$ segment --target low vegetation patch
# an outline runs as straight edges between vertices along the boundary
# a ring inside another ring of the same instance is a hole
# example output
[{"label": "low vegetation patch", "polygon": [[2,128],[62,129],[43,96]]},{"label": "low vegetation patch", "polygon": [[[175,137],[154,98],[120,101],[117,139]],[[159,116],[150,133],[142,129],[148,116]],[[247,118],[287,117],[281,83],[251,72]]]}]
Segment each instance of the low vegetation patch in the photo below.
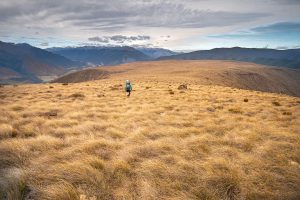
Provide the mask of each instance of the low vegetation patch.
[{"label": "low vegetation patch", "polygon": [[215,112],[215,108],[209,107],[208,106],[207,111],[211,112]]},{"label": "low vegetation patch", "polygon": [[122,90],[123,88],[124,87],[120,84],[117,84],[109,87],[111,88],[109,89],[114,90]]},{"label": "low vegetation patch", "polygon": [[58,113],[58,111],[56,110],[53,110],[43,113],[43,115],[49,118],[53,117],[57,117]]},{"label": "low vegetation patch", "polygon": [[69,96],[72,98],[83,98],[86,96],[84,94],[80,93],[74,93]]},{"label": "low vegetation patch", "polygon": [[275,101],[274,101],[271,103],[275,106],[281,106],[281,104],[279,102]]},{"label": "low vegetation patch", "polygon": [[13,133],[13,127],[11,125],[7,124],[0,124],[0,139],[8,138],[12,137]]},{"label": "low vegetation patch", "polygon": [[227,110],[230,112],[236,114],[243,114],[243,111],[239,108],[231,108]]},{"label": "low vegetation patch", "polygon": [[281,114],[286,115],[292,115],[292,112],[286,111],[285,111]]},{"label": "low vegetation patch", "polygon": [[12,107],[12,110],[15,111],[21,111],[25,109],[24,107],[19,105],[16,105]]},{"label": "low vegetation patch", "polygon": [[172,95],[176,94],[175,93],[172,89],[168,89],[168,93]]},{"label": "low vegetation patch", "polygon": [[97,97],[105,97],[105,94],[97,94]]},{"label": "low vegetation patch", "polygon": [[179,84],[178,90],[186,90],[187,88],[187,84],[181,84],[180,86]]}]

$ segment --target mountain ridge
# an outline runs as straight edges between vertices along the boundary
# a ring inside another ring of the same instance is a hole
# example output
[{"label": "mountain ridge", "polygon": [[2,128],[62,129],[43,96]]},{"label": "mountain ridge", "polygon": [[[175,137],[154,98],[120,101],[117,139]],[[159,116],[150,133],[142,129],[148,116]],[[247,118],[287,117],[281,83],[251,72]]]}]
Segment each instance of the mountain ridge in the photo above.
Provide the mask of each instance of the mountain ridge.
[{"label": "mountain ridge", "polygon": [[83,62],[87,63],[91,65],[115,65],[123,63],[138,61],[147,60],[151,60],[151,58],[139,51],[132,47],[126,46],[114,47],[110,47],[85,46],[81,47],[77,47],[57,48],[50,48],[46,50],[66,57],[71,60]]},{"label": "mountain ridge", "polygon": [[300,69],[300,49],[295,49],[279,50],[273,49],[255,48],[251,48],[234,47],[230,48],[217,48],[209,50],[202,50],[179,54],[177,55],[167,56],[158,58],[157,60],[170,60],[174,59],[181,60],[230,60],[250,62],[260,64],[271,66],[286,67]]},{"label": "mountain ridge", "polygon": [[63,75],[62,74],[70,69],[70,68],[79,67],[82,63],[72,61],[60,55],[55,54],[39,48],[34,47],[28,44],[21,44],[7,43],[0,41],[0,64],[1,68],[5,68],[7,72],[11,71],[20,75],[15,79],[8,78],[2,77],[1,82],[42,82],[42,77]]},{"label": "mountain ridge", "polygon": [[260,64],[273,67],[279,67],[300,69],[300,49],[292,49],[282,50],[258,48],[245,48],[241,47],[223,48],[217,48],[209,50],[202,50],[185,53],[177,53],[167,49],[159,48],[132,47],[128,46],[93,46],[71,47],[56,47],[45,49],[37,48],[25,43],[19,44],[0,42],[0,83],[37,82],[50,81],[68,72],[81,67],[92,66],[113,66],[125,63],[144,61],[169,60],[210,60],[239,61]]}]

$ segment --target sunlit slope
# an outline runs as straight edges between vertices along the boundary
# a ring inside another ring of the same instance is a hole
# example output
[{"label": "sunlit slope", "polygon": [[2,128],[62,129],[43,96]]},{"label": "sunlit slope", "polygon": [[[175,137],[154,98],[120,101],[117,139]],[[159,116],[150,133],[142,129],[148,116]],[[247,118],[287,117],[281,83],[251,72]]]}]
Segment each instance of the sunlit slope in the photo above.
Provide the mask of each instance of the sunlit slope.
[{"label": "sunlit slope", "polygon": [[[135,79],[137,77],[141,79],[154,81],[169,80],[171,81],[175,79],[178,81],[209,85],[214,85],[227,86],[237,88],[271,92],[282,93],[295,96],[300,96],[300,71],[293,69],[266,67],[266,66],[243,62],[219,61],[179,61],[140,62],[125,64],[115,67],[101,67],[97,69],[100,71],[98,79],[106,78],[108,77],[101,74],[107,74],[111,78]],[[58,79],[57,82],[78,82],[97,79],[97,77],[89,78],[90,70],[85,70],[82,72],[77,72]]]},{"label": "sunlit slope", "polygon": [[[211,85],[201,85],[198,77],[207,76],[193,71],[185,73],[191,76],[181,75],[177,68],[170,72],[163,68],[149,68],[149,74],[136,68],[129,70],[132,65],[128,65],[128,71],[122,72],[114,68],[107,70],[117,72],[102,80],[64,85],[60,84],[22,85],[17,87],[9,86],[0,87],[0,199],[169,199],[300,199],[300,189],[300,98],[283,95],[244,90]],[[133,82],[133,92],[130,98],[126,97],[123,90],[124,79],[129,77]],[[187,83],[187,90],[177,90],[182,81]],[[147,64],[137,65],[147,69]],[[207,71],[211,71],[207,62]]]}]

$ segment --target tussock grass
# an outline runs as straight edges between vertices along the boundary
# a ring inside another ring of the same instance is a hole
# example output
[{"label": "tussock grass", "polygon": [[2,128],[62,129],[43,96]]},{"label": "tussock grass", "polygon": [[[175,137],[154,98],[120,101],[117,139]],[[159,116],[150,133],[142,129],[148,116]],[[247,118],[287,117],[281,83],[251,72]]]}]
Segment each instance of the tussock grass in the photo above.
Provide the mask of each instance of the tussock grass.
[{"label": "tussock grass", "polygon": [[81,93],[73,93],[75,94],[71,94],[70,97],[75,98],[81,98],[85,97],[85,95]]},{"label": "tussock grass", "polygon": [[280,106],[282,105],[278,102],[274,101],[271,103],[275,106]]},{"label": "tussock grass", "polygon": [[0,139],[9,138],[11,138],[13,135],[13,127],[11,125],[7,124],[0,124]]},{"label": "tussock grass", "polygon": [[[125,79],[117,77],[108,79],[68,85],[52,84],[51,93],[47,93],[48,85],[23,85],[1,88],[1,94],[8,94],[5,98],[1,99],[0,112],[0,199],[102,199],[283,199],[298,199],[300,195],[300,146],[299,125],[300,109],[299,98],[276,94],[234,89],[227,87],[208,85],[173,79],[153,81],[144,77],[130,80],[134,83],[135,89],[130,98],[126,98],[121,85]],[[188,83],[188,89],[176,90],[184,82]],[[274,102],[280,102],[280,106],[275,105]]]},{"label": "tussock grass", "polygon": [[186,90],[187,88],[187,84],[182,84],[178,86],[178,90]]},{"label": "tussock grass", "polygon": [[241,114],[244,112],[239,108],[231,108],[229,109],[228,110],[228,111],[236,114]]}]

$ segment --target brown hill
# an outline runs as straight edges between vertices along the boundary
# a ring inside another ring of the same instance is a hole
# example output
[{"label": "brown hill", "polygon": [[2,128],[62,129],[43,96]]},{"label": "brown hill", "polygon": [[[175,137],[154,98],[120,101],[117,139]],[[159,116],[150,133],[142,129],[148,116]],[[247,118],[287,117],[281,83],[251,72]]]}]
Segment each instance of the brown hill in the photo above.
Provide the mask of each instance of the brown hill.
[{"label": "brown hill", "polygon": [[96,69],[92,68],[94,69],[87,69],[70,73],[54,80],[50,82],[65,83],[71,83],[82,82],[86,81],[103,79],[108,77],[108,72],[100,69]]},{"label": "brown hill", "polygon": [[91,70],[85,70],[69,74],[53,81],[54,82],[80,82],[105,78],[122,79],[141,79],[157,81],[171,81],[175,79],[179,81],[208,85],[214,85],[225,86],[243,89],[254,90],[269,92],[282,93],[295,96],[300,96],[300,71],[295,69],[277,68],[273,68],[255,64],[243,62],[225,61],[181,61],[177,60],[175,61],[138,62],[120,65],[116,67],[103,67]]}]

